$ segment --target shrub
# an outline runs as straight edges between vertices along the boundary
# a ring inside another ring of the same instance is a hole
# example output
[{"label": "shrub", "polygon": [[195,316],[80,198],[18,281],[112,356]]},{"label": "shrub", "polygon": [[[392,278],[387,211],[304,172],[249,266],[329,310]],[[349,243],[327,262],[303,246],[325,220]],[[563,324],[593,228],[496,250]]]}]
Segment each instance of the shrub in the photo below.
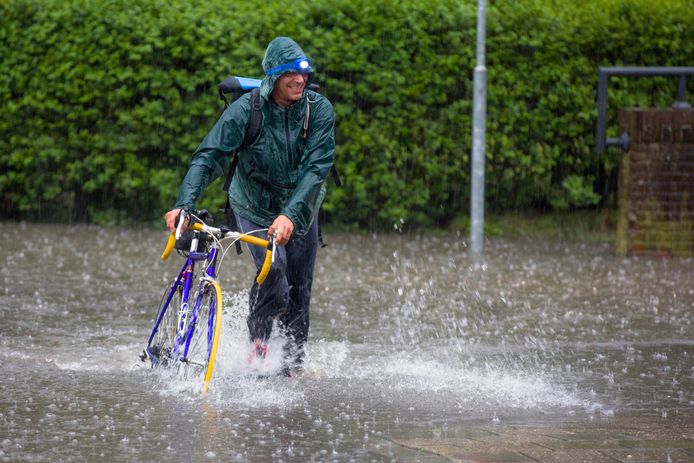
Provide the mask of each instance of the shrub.
[{"label": "shrub", "polygon": [[[259,76],[263,48],[277,34],[295,37],[317,65],[322,92],[334,103],[337,117],[337,162],[345,187],[330,189],[323,209],[330,222],[359,227],[444,226],[468,210],[471,139],[472,72],[475,65],[476,2],[422,1],[315,0],[287,9],[283,3],[254,0],[233,5],[217,0],[72,0],[8,0],[0,4],[0,66],[0,213],[2,217],[118,223],[136,220],[157,220],[172,205],[192,152],[221,112],[215,85],[229,74]],[[618,152],[599,158],[593,152],[597,69],[600,65],[690,65],[694,60],[694,12],[686,0],[671,0],[666,8],[647,0],[590,0],[569,5],[557,0],[498,0],[489,6],[487,20],[488,112],[486,146],[486,186],[488,211],[547,207],[561,197],[588,206],[595,201],[585,182],[561,184],[567,179],[594,177],[603,199],[613,191]],[[676,79],[620,79],[610,81],[609,107],[669,105],[675,97]],[[217,184],[209,189],[198,205],[214,209],[225,201]],[[616,128],[614,108],[610,128]]]}]

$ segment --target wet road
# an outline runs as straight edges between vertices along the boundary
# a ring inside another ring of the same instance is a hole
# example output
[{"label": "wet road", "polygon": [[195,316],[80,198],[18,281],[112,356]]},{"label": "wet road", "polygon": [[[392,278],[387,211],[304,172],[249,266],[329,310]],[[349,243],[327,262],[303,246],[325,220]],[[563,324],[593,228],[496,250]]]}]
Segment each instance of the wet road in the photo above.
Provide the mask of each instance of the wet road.
[{"label": "wet road", "polygon": [[[467,255],[464,236],[429,237],[398,235],[328,235],[329,247],[319,251],[306,370],[304,376],[259,381],[248,375],[245,319],[246,288],[253,276],[249,256],[228,253],[221,273],[226,309],[218,365],[208,394],[202,397],[197,386],[165,371],[153,371],[138,361],[164,285],[182,262],[157,260],[165,242],[164,232],[7,223],[0,223],[3,236],[10,237],[1,258],[0,285],[0,392],[0,461],[447,461],[447,457],[402,444],[421,440],[446,442],[466,429],[494,426],[502,433],[518,426],[606,425],[627,415],[664,419],[694,410],[694,261],[614,258],[612,244],[492,240],[486,244],[484,257],[475,261]],[[277,361],[281,338],[272,342],[269,362]]]}]

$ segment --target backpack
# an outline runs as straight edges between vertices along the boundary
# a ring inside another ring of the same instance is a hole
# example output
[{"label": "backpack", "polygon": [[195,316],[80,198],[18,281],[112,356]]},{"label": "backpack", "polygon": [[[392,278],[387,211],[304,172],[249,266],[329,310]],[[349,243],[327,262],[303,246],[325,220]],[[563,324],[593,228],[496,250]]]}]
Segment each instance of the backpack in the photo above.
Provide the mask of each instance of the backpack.
[{"label": "backpack", "polygon": [[[257,79],[231,76],[218,84],[218,91],[220,98],[224,103],[226,109],[230,104],[226,97],[227,93],[231,95],[231,103],[244,94],[250,92],[251,111],[247,124],[243,142],[232,155],[232,160],[222,190],[227,193],[226,204],[224,211],[229,226],[234,230],[238,229],[235,218],[229,202],[228,192],[238,161],[239,151],[253,144],[259,136],[262,124],[262,115],[260,107],[260,86],[261,80]],[[303,127],[302,138],[307,139],[310,127],[310,111],[306,111],[306,115]],[[341,180],[334,164],[331,168],[331,173],[336,186],[341,186]],[[318,238],[320,247],[325,246],[319,224]],[[315,91],[320,88],[317,84],[311,83],[308,88]],[[237,254],[241,253],[240,244],[237,240],[236,245]]]}]

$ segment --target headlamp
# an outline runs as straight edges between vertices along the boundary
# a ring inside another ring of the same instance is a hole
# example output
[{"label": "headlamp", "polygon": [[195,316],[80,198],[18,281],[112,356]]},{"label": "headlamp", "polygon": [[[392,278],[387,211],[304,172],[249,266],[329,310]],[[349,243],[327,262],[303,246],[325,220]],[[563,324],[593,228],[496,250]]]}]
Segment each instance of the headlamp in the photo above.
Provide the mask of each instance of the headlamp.
[{"label": "headlamp", "polygon": [[304,57],[305,58],[299,58],[292,62],[280,65],[267,70],[265,73],[267,75],[271,75],[281,73],[286,71],[293,72],[305,73],[309,72],[311,64],[309,59]]}]

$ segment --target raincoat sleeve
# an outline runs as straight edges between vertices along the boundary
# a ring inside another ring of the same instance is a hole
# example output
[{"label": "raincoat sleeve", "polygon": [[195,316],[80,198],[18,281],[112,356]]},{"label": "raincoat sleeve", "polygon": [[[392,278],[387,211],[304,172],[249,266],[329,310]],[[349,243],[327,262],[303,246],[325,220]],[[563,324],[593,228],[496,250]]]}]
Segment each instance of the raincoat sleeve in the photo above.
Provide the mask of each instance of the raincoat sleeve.
[{"label": "raincoat sleeve", "polygon": [[206,187],[217,178],[224,175],[230,163],[231,155],[242,143],[249,114],[250,107],[248,93],[234,102],[223,114],[195,151],[188,171],[180,186],[175,207],[185,209],[189,211],[194,211],[196,202]]},{"label": "raincoat sleeve", "polygon": [[296,231],[300,235],[308,229],[320,204],[321,188],[333,164],[335,149],[335,141],[334,130],[335,118],[332,106],[328,100],[320,97],[314,105],[310,131],[306,146],[299,167],[299,172],[297,185],[293,193],[284,207],[281,213],[289,218],[293,223]]}]

